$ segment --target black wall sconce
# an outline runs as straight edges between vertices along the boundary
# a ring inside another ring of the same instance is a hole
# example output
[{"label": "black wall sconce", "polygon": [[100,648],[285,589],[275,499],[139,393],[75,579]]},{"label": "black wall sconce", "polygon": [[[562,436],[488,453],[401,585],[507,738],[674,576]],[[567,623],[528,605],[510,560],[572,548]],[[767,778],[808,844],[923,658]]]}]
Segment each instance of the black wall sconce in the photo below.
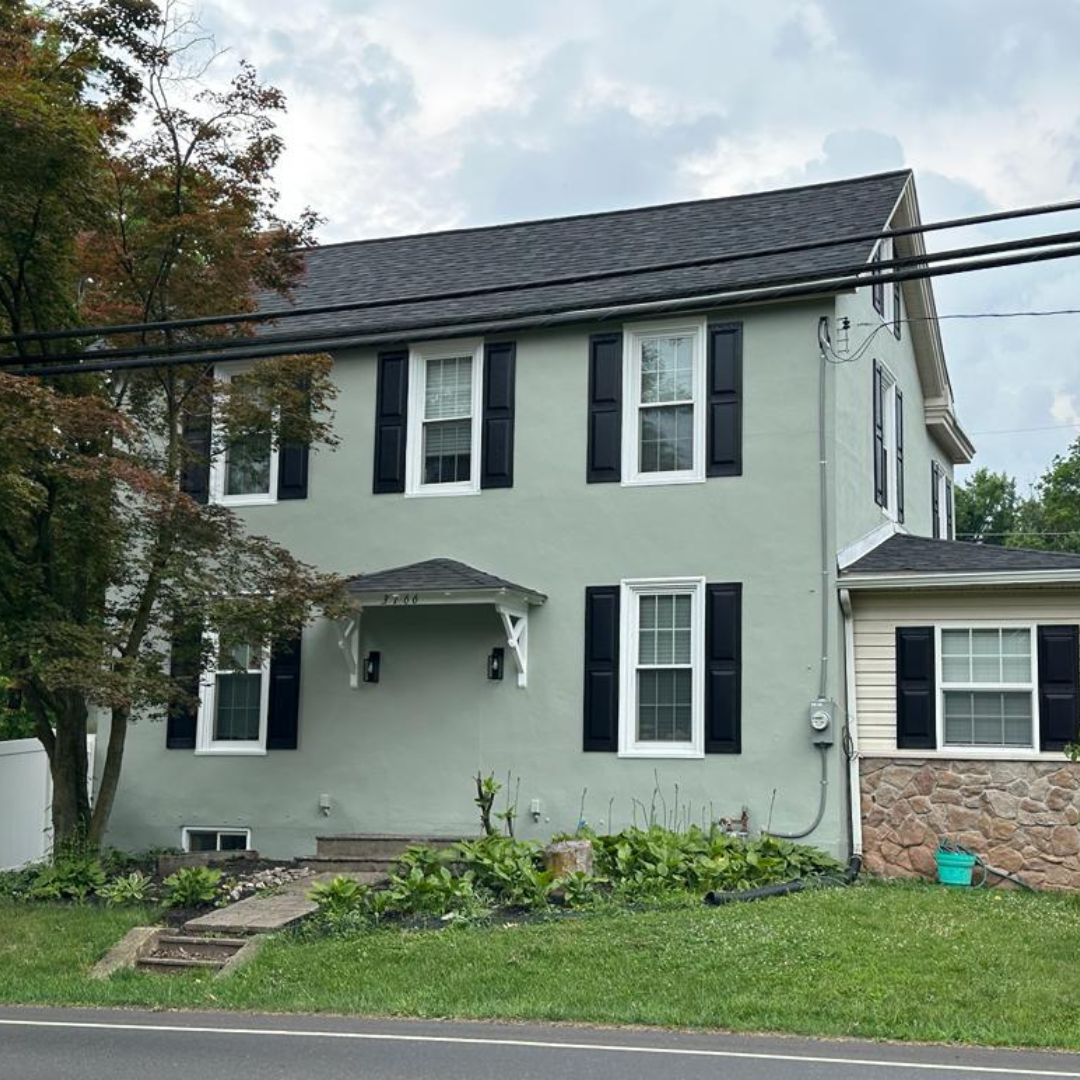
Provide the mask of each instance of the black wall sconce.
[{"label": "black wall sconce", "polygon": [[487,678],[490,680],[502,680],[504,668],[504,649],[501,647],[495,647],[489,655],[487,665]]},{"label": "black wall sconce", "polygon": [[379,683],[381,653],[378,651],[371,651],[363,658],[362,673],[362,680],[366,683]]}]

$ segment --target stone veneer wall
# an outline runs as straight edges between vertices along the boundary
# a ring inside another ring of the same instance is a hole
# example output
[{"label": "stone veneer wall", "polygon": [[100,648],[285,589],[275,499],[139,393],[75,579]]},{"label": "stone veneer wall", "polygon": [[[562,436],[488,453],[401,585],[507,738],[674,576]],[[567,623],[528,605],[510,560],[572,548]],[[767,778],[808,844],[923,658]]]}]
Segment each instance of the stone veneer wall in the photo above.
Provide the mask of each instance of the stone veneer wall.
[{"label": "stone veneer wall", "polygon": [[884,876],[936,876],[935,852],[939,838],[946,835],[978,854],[988,865],[1020,876],[1034,886],[1080,890],[1080,765],[1042,762],[894,758],[860,760],[864,864],[868,872]]}]

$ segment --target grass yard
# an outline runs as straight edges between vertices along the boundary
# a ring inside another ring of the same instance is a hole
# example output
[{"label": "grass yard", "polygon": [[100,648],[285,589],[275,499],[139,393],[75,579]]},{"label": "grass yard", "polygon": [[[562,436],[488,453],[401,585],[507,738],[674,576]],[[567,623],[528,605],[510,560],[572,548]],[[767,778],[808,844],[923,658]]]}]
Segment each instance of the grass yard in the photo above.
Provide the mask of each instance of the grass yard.
[{"label": "grass yard", "polygon": [[218,983],[197,974],[167,977],[122,972],[103,984],[88,981],[84,971],[124,930],[147,919],[144,911],[0,903],[0,1002],[385,1014],[676,1026],[1080,1049],[1080,897],[992,891],[953,892],[924,884],[862,885],[716,909],[697,906],[634,914],[604,913],[542,923],[420,931],[381,929],[348,938],[307,941],[284,934],[268,944],[253,965]]}]

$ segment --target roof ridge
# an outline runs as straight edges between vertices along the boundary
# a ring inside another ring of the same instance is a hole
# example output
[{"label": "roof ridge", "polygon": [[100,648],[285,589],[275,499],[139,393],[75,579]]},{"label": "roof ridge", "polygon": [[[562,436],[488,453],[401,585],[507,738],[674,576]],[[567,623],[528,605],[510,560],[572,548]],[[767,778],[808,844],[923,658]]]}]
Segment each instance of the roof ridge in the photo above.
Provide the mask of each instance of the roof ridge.
[{"label": "roof ridge", "polygon": [[779,187],[724,196],[717,196],[650,204],[612,210],[594,211],[550,217],[528,218],[493,224],[468,226],[332,242],[293,249],[301,253],[309,254],[327,249],[398,242],[411,239],[508,230],[532,225],[551,224],[601,218],[610,218],[663,209],[740,201],[758,198],[869,182],[896,176],[912,177],[914,171],[909,167],[886,171],[788,187]]}]

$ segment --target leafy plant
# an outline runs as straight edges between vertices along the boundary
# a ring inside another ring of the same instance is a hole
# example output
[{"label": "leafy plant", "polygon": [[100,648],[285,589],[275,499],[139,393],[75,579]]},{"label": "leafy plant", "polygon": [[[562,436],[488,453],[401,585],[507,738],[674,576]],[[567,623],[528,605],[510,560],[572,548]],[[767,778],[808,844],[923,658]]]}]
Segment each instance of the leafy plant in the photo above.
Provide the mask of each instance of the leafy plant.
[{"label": "leafy plant", "polygon": [[128,874],[117,876],[97,889],[97,896],[105,901],[108,906],[123,906],[146,902],[151,883],[151,878],[137,870]]},{"label": "leafy plant", "polygon": [[475,841],[464,841],[454,846],[453,852],[465,869],[465,876],[470,879],[475,889],[488,893],[502,907],[538,907],[546,903],[548,891],[552,882],[552,874],[543,868],[541,852],[537,844],[517,841],[510,837],[488,836]]},{"label": "leafy plant", "polygon": [[474,891],[471,872],[456,877],[450,865],[457,852],[451,850],[442,852],[422,846],[414,846],[407,849],[390,879],[386,903],[391,911],[403,914],[442,916],[454,912],[473,912],[485,906]]},{"label": "leafy plant", "polygon": [[308,898],[317,904],[321,914],[338,917],[353,913],[367,914],[372,908],[372,896],[370,888],[347,876],[339,876],[327,883],[316,883],[308,894]]},{"label": "leafy plant", "polygon": [[92,895],[106,882],[105,874],[98,858],[86,855],[72,854],[58,856],[53,863],[41,866],[34,875],[30,893],[34,899],[53,900],[83,900]]},{"label": "leafy plant", "polygon": [[25,900],[31,897],[36,878],[41,868],[33,864],[19,869],[0,872],[0,898],[4,898],[16,900]]},{"label": "leafy plant", "polygon": [[582,908],[592,906],[600,899],[600,887],[607,884],[606,879],[588,875],[580,871],[576,871],[552,881],[548,894],[549,898],[553,896],[560,897],[563,904],[569,908]]},{"label": "leafy plant", "polygon": [[216,899],[223,874],[222,871],[205,867],[182,867],[164,881],[166,906],[176,908],[185,908],[196,907],[211,903]]}]

